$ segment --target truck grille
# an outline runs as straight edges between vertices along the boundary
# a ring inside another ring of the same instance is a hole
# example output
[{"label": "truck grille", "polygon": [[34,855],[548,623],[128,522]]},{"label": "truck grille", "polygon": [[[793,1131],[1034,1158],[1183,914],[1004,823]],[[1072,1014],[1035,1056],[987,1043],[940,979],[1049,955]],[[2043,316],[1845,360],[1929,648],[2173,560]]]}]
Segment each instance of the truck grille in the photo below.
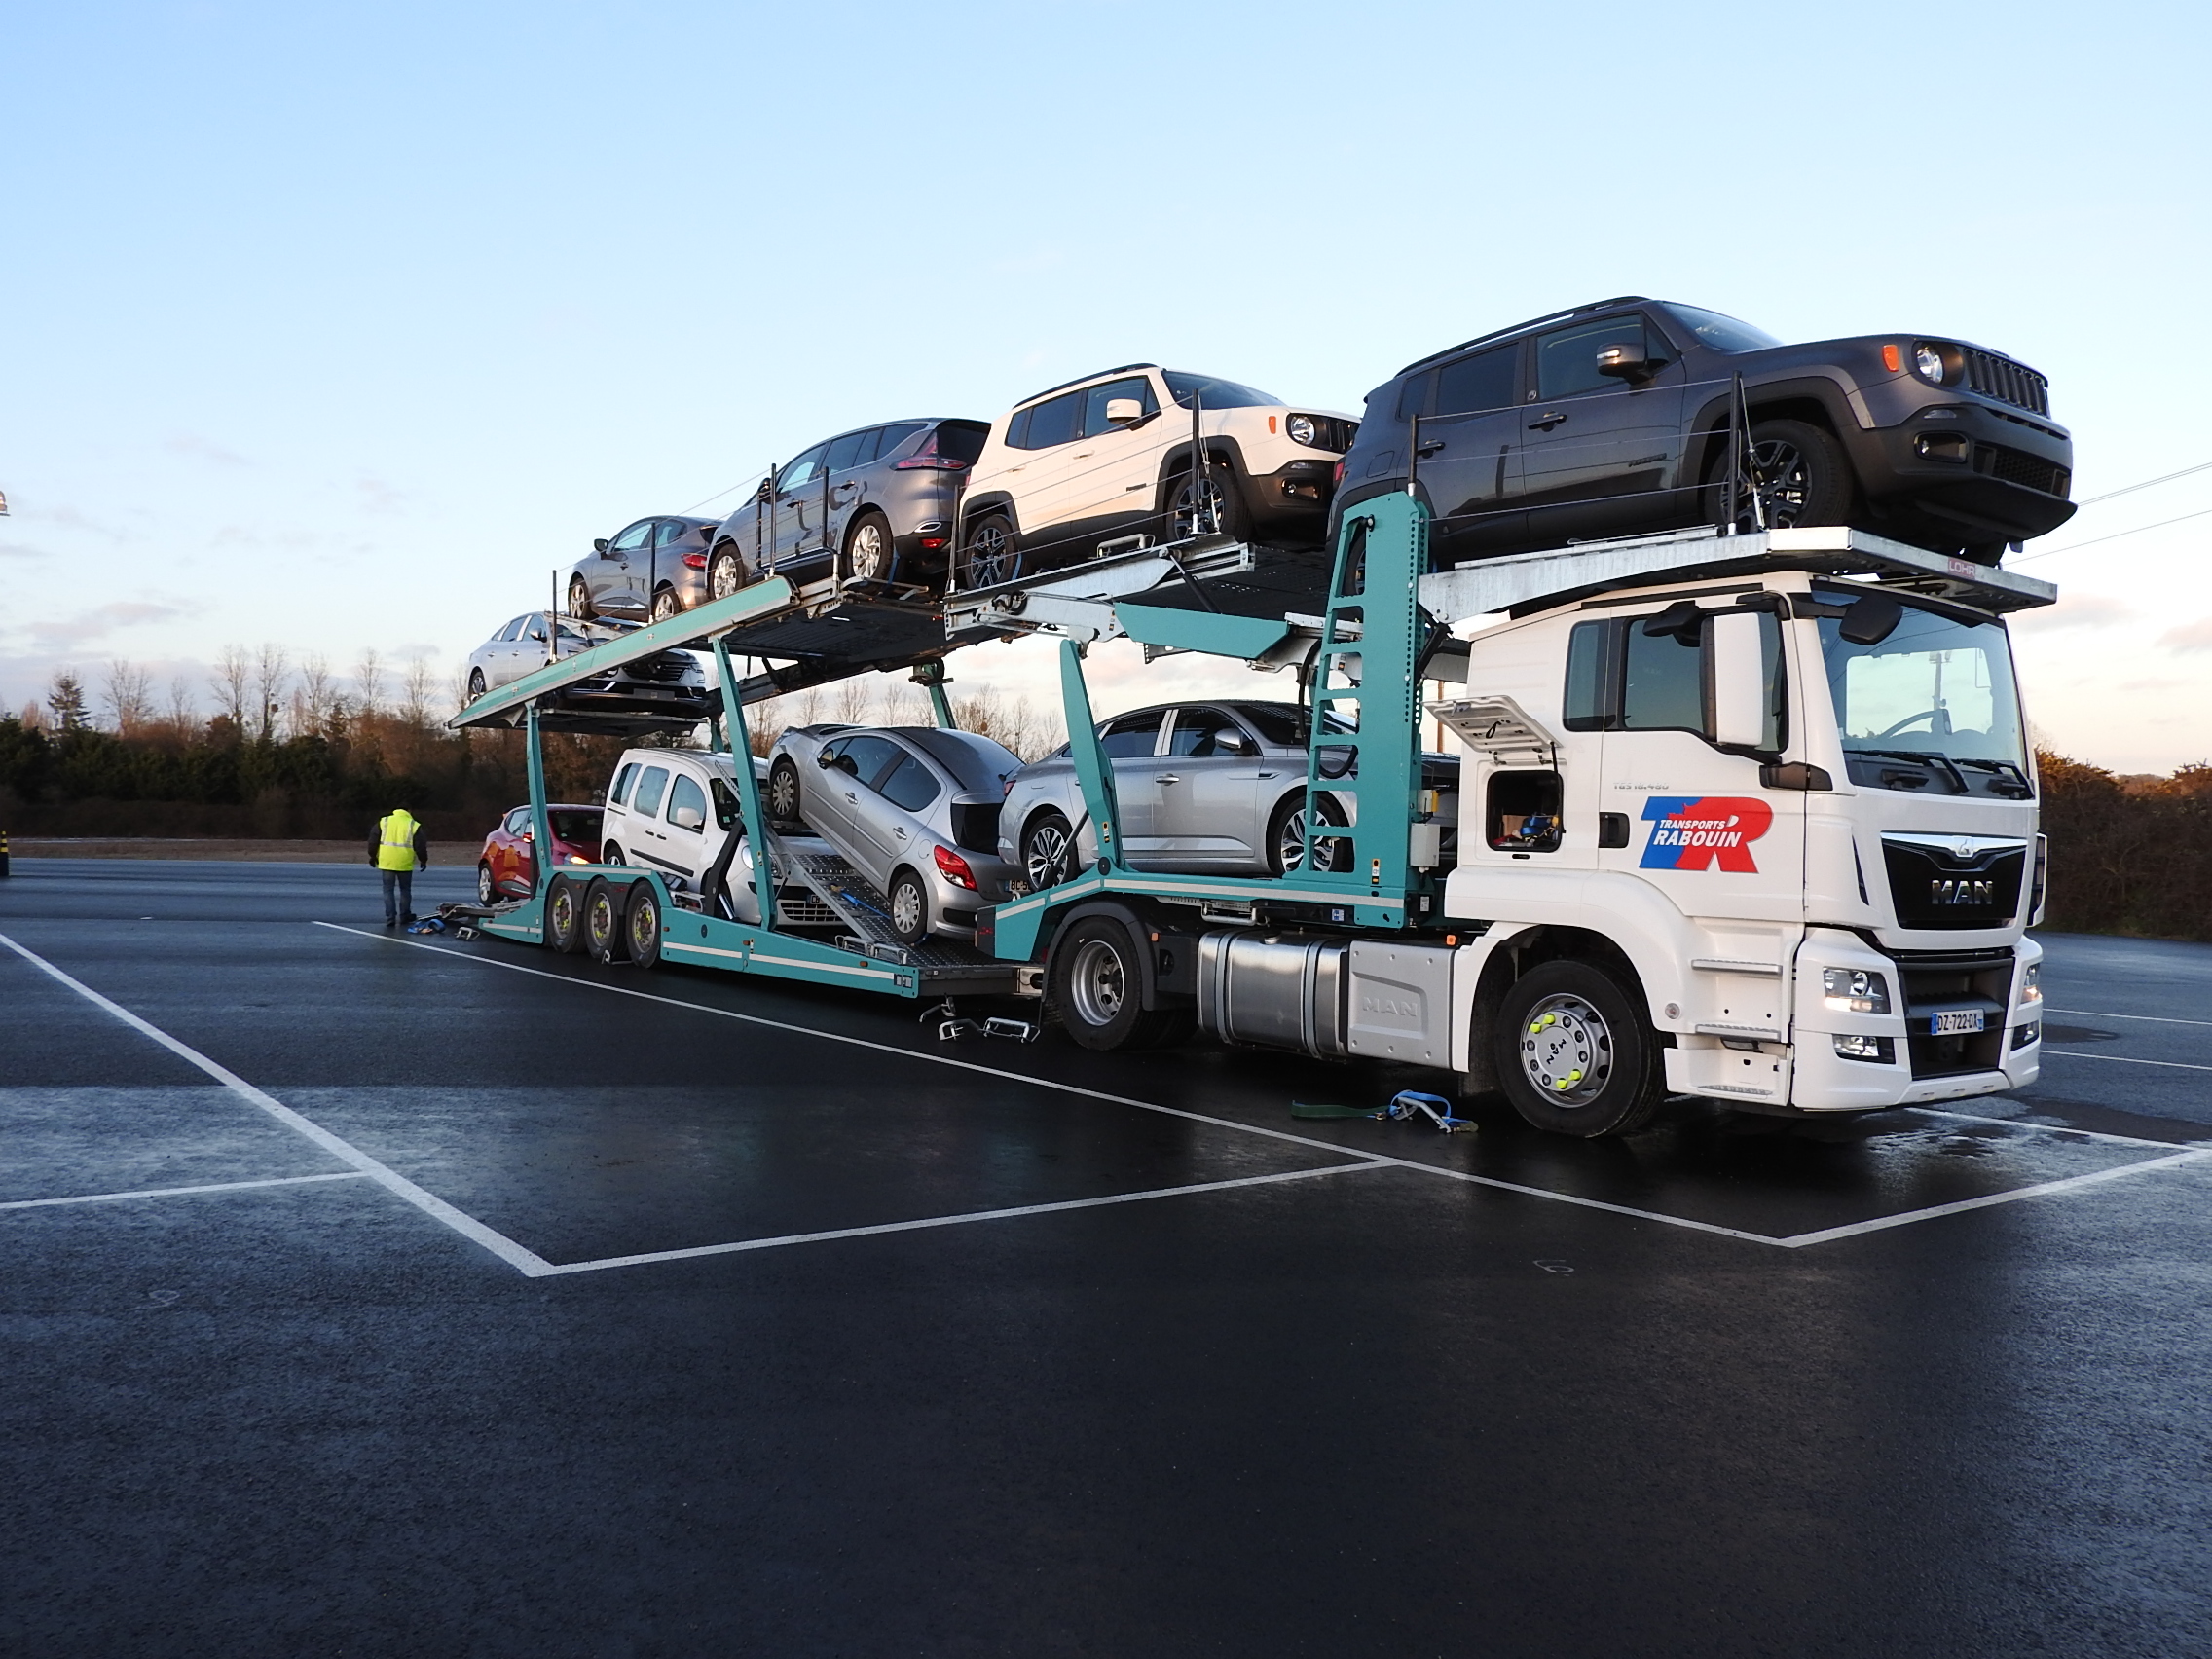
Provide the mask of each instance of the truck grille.
[{"label": "truck grille", "polygon": [[2021,485],[2063,499],[2069,496],[2071,477],[2070,470],[2039,457],[2003,446],[1980,444],[1975,446],[1974,470],[2003,481]]},{"label": "truck grille", "polygon": [[1965,349],[1968,385],[1974,391],[2046,417],[2049,413],[2046,379],[2032,369],[1997,354],[1970,347]]},{"label": "truck grille", "polygon": [[2026,863],[2025,843],[2001,844],[1956,853],[1941,844],[1941,837],[1884,838],[1882,845],[1898,921],[1901,927],[1934,930],[1971,930],[2008,926],[2018,912]]},{"label": "truck grille", "polygon": [[[1950,952],[1893,951],[1903,1001],[1911,1075],[1916,1078],[1994,1070],[2001,1066],[2007,1035],[2006,1024],[2014,962],[2011,948]],[[1980,1006],[1987,1021],[1981,1033],[1936,1036],[1930,1030],[1933,1012]]]}]

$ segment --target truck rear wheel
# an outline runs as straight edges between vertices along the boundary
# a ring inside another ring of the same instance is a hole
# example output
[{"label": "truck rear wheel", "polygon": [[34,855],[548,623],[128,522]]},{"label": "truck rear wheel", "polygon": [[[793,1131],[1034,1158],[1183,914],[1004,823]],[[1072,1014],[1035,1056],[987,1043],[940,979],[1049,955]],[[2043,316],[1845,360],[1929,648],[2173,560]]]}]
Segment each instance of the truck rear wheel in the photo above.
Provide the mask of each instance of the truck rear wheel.
[{"label": "truck rear wheel", "polygon": [[625,953],[621,891],[604,877],[595,877],[586,891],[583,908],[583,932],[589,952],[598,962],[608,963],[621,960]]},{"label": "truck rear wheel", "polygon": [[1196,1027],[1189,1010],[1147,1010],[1142,1007],[1143,970],[1137,943],[1125,926],[1111,917],[1095,915],[1077,920],[1053,944],[1049,973],[1052,1000],[1063,1027],[1078,1046],[1100,1051],[1168,1047],[1186,1040]]},{"label": "truck rear wheel", "polygon": [[583,907],[584,890],[580,884],[565,875],[556,875],[550,885],[545,903],[544,920],[545,941],[558,952],[569,954],[576,953],[583,948]]},{"label": "truck rear wheel", "polygon": [[1625,1134],[1643,1126],[1664,1096],[1662,1051],[1635,994],[1603,969],[1587,962],[1564,960],[1538,965],[1508,988],[1498,1008],[1493,1066],[1501,1088],[1522,1118],[1539,1129],[1584,1138]]},{"label": "truck rear wheel", "polygon": [[641,880],[632,885],[624,914],[624,932],[629,958],[636,964],[648,968],[657,965],[661,955],[662,932],[662,913],[656,893],[650,881]]}]

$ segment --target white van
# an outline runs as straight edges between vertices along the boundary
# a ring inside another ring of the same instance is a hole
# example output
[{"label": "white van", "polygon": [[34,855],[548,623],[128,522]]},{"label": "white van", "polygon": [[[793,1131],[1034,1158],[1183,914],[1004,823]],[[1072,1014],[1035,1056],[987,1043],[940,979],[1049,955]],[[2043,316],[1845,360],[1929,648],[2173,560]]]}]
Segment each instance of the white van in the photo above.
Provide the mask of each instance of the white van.
[{"label": "white van", "polygon": [[[754,888],[752,851],[746,837],[733,757],[726,754],[654,748],[627,750],[618,763],[603,808],[601,861],[645,868],[659,872],[675,894],[688,895],[734,920],[757,923],[761,918]],[[802,926],[834,919],[804,886],[786,884],[786,870],[778,867],[779,921]]]}]

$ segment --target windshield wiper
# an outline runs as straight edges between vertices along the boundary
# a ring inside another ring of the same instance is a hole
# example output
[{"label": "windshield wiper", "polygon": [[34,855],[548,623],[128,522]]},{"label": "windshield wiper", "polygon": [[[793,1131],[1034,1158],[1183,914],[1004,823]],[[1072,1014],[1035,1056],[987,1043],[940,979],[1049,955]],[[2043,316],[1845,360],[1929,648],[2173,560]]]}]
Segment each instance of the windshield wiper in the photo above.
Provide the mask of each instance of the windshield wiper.
[{"label": "windshield wiper", "polygon": [[1953,788],[1953,793],[1964,794],[1971,793],[1964,775],[1948,756],[1936,752],[1924,752],[1896,749],[1847,748],[1847,754],[1868,756],[1908,760],[1941,770],[1947,777]]},{"label": "windshield wiper", "polygon": [[2018,793],[2013,798],[2029,798],[2033,792],[2024,771],[2013,763],[1998,760],[1974,757],[1960,757],[1955,764],[1964,767],[1971,767],[1998,774],[2000,780]]}]

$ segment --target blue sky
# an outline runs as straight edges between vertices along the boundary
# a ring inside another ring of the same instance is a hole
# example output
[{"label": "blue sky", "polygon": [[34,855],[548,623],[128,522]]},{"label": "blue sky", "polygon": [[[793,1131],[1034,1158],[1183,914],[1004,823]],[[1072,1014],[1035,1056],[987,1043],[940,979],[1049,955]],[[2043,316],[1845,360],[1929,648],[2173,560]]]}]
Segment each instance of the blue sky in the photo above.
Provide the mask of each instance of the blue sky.
[{"label": "blue sky", "polygon": [[[18,708],[65,662],[96,677],[118,655],[194,681],[226,641],[353,657],[426,651],[447,675],[494,625],[547,594],[550,572],[641,513],[687,509],[840,426],[921,412],[992,416],[1036,387],[1118,361],[1164,359],[1348,411],[1403,361],[1494,326],[1606,293],[1648,292],[1731,311],[1789,339],[1918,330],[1977,340],[2043,368],[2077,442],[2081,498],[2212,459],[2212,408],[2194,366],[2208,262],[2203,13],[2172,6],[1864,5],[1850,9],[1087,4],[887,6],[88,4],[16,11],[0,120],[0,703]],[[2031,715],[2060,748],[2120,769],[2160,769],[2212,755],[2212,515],[2025,564],[2065,586],[2067,603],[2020,630]],[[2212,471],[2085,510],[2030,555],[2212,506]],[[1045,685],[1031,652],[993,649],[958,671],[965,684]],[[1104,664],[1108,701],[1161,693],[1160,672]]]}]

